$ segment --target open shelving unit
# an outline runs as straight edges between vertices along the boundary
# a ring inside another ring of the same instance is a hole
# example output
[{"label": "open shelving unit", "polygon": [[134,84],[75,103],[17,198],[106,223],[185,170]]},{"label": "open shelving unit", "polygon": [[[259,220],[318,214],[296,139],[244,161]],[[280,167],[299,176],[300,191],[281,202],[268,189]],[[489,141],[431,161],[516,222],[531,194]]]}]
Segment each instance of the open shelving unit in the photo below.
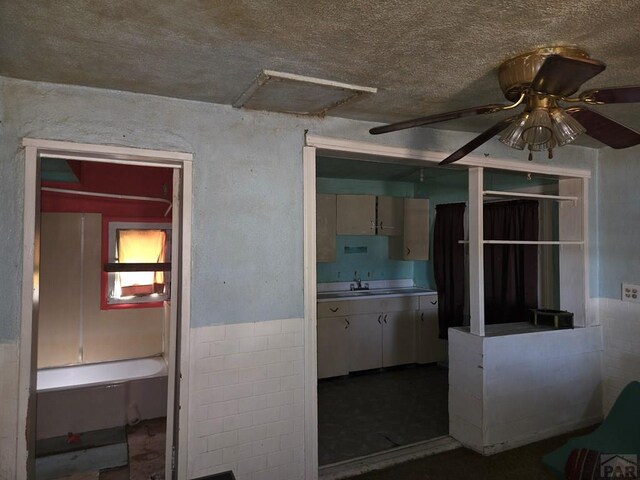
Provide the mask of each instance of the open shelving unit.
[{"label": "open shelving unit", "polygon": [[[559,276],[561,308],[573,312],[576,326],[586,326],[587,322],[586,301],[588,297],[587,230],[588,213],[586,201],[588,189],[588,177],[558,177],[558,194],[552,194],[506,191],[484,189],[484,169],[480,167],[469,168],[469,239],[459,241],[469,246],[470,310],[470,330],[473,335],[485,336],[484,301],[484,245],[538,245],[577,246],[581,248],[561,248],[559,260]],[[484,238],[483,222],[484,204],[487,198],[548,200],[561,203],[559,214],[558,240],[492,240]]]}]

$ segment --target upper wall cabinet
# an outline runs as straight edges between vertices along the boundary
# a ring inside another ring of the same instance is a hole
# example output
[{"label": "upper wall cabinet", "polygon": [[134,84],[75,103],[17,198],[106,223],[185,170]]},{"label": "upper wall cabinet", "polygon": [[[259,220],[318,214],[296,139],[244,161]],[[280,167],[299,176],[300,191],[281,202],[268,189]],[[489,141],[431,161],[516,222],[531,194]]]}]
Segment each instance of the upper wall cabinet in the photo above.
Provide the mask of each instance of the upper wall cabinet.
[{"label": "upper wall cabinet", "polygon": [[377,214],[376,231],[377,235],[394,236],[398,236],[402,234],[402,223],[404,199],[397,197],[381,197],[377,197]]},{"label": "upper wall cabinet", "polygon": [[337,235],[372,235],[395,236],[402,235],[403,198],[382,196],[378,197],[371,195],[337,195]]},{"label": "upper wall cabinet", "polygon": [[316,198],[317,220],[316,230],[317,262],[334,262],[336,257],[336,195],[328,194],[318,194]]},{"label": "upper wall cabinet", "polygon": [[337,195],[337,235],[375,235],[376,231],[375,227],[376,223],[376,197],[372,195]]},{"label": "upper wall cabinet", "polygon": [[398,260],[428,260],[429,256],[429,203],[428,199],[411,199],[407,198],[403,199],[403,205],[398,222],[402,227],[401,235],[395,236],[390,238],[389,247],[389,252],[390,258]]}]

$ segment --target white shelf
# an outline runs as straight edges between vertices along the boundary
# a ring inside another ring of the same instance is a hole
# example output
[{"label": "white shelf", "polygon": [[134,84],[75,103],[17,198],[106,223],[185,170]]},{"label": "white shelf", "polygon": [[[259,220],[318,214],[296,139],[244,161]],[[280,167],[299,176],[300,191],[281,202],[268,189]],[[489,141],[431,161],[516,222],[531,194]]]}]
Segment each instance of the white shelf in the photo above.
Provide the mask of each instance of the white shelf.
[{"label": "white shelf", "polygon": [[575,204],[579,198],[576,196],[552,195],[542,194],[502,191],[485,190],[483,193],[484,196],[491,196],[504,197],[519,198],[542,199],[558,201],[571,201]]}]

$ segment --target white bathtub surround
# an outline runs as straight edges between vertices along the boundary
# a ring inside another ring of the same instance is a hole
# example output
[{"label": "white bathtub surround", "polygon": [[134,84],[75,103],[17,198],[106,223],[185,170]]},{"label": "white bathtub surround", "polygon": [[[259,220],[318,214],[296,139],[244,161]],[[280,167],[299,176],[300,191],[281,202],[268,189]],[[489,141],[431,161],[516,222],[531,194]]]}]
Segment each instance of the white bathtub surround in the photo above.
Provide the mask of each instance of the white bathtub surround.
[{"label": "white bathtub surround", "polygon": [[617,299],[599,298],[599,313],[604,335],[604,358],[603,363],[604,409],[606,415],[621,391],[629,382],[640,380],[640,304],[622,301]]},{"label": "white bathtub surround", "polygon": [[49,438],[66,434],[68,432],[84,432],[125,425],[129,422],[130,411],[136,410],[138,420],[164,417],[167,413],[167,368],[165,360],[161,357],[149,358],[39,370],[37,381],[37,439]]},{"label": "white bathtub surround", "polygon": [[450,416],[450,434],[463,444],[483,454],[495,453],[596,423],[602,419],[601,371],[602,367],[602,329],[598,327],[581,328],[510,335],[478,337],[455,329],[449,329],[450,374],[449,410]]},{"label": "white bathtub surround", "polygon": [[189,408],[188,477],[192,478],[232,470],[238,480],[303,479],[304,453],[304,381],[303,318],[290,319],[195,328],[191,330],[191,351]]},{"label": "white bathtub surround", "polygon": [[15,467],[16,449],[17,423],[18,400],[17,396],[18,392],[16,386],[18,382],[18,353],[17,344],[13,343],[0,343],[0,368],[2,369],[0,376],[0,479],[12,479],[16,477]]}]

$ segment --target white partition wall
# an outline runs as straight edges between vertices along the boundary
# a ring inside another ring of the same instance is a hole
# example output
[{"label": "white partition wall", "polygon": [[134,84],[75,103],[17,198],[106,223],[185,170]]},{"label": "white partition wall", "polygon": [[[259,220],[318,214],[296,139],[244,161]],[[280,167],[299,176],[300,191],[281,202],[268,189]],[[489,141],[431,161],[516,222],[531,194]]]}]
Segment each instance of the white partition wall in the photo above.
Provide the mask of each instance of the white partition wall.
[{"label": "white partition wall", "polygon": [[[602,395],[600,381],[602,350],[602,332],[599,326],[591,326],[587,319],[586,302],[588,298],[587,243],[587,199],[589,172],[584,171],[582,176],[558,176],[558,194],[551,195],[536,193],[488,190],[484,188],[483,167],[471,167],[469,171],[469,232],[470,326],[449,329],[449,408],[451,436],[465,445],[483,454],[491,454],[599,422],[602,416]],[[537,329],[528,323],[493,324],[485,317],[484,296],[484,248],[485,244],[526,244],[559,246],[559,284],[561,309],[573,312],[575,329]],[[502,198],[528,198],[548,202],[559,202],[559,239],[531,241],[485,240],[483,229],[483,203],[487,196]]]}]

